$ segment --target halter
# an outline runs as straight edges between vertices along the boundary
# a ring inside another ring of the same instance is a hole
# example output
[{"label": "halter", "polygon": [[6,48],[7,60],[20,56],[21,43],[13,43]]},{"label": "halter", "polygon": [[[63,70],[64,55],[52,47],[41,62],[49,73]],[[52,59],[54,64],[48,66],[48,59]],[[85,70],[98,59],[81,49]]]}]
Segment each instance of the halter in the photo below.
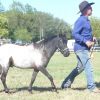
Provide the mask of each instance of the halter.
[{"label": "halter", "polygon": [[63,52],[70,49],[66,48],[60,51],[64,51]]},{"label": "halter", "polygon": [[58,48],[59,51],[63,52],[69,50],[68,48],[62,49],[62,50]]},{"label": "halter", "polygon": [[[67,51],[65,50],[69,50],[68,47],[63,49],[59,49],[59,48],[58,46],[58,50],[62,52]],[[59,41],[61,42],[61,38]],[[59,39],[59,36],[58,37]]]},{"label": "halter", "polygon": [[[90,56],[86,61],[84,65],[86,65],[89,60],[90,60],[93,53],[95,44],[92,46],[92,49],[90,53]],[[77,56],[81,63],[83,66],[83,64],[80,58],[78,57],[80,56]]]}]

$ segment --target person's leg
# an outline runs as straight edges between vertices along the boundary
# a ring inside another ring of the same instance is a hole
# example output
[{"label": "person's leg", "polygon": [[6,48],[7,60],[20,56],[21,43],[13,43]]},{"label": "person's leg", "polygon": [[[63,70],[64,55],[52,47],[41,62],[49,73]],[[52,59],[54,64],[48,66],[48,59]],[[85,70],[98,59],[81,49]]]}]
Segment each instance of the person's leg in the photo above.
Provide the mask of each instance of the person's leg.
[{"label": "person's leg", "polygon": [[81,51],[77,51],[79,52],[76,52],[76,56],[78,60],[78,63],[76,68],[66,77],[61,86],[62,90],[64,88],[70,88],[72,83],[73,83],[74,80],[76,76],[80,74],[84,69],[83,64],[82,66],[82,62],[80,58],[83,58],[81,57],[82,55]]},{"label": "person's leg", "polygon": [[85,69],[85,73],[87,80],[87,88],[91,91],[96,87],[94,82],[93,71],[91,61],[89,54],[89,51],[84,51],[84,58],[82,59],[87,59],[86,63],[84,63]]},{"label": "person's leg", "polygon": [[87,59],[86,63],[84,64],[85,68],[85,72],[87,80],[87,88],[88,88],[90,92],[100,93],[100,90],[97,88],[96,87],[95,82],[94,84],[93,72],[91,61],[89,57],[91,57],[89,55],[89,51],[85,51],[84,54],[85,55],[84,59]]},{"label": "person's leg", "polygon": [[76,52],[77,57],[79,61],[78,66],[77,65],[76,69],[74,69],[64,81],[62,84],[62,88],[66,88],[70,87],[76,76],[80,74],[84,69],[85,71],[85,72],[87,80],[87,87],[91,92],[100,93],[100,90],[96,88],[94,81],[92,67],[89,54],[89,51],[85,50],[84,51]]}]

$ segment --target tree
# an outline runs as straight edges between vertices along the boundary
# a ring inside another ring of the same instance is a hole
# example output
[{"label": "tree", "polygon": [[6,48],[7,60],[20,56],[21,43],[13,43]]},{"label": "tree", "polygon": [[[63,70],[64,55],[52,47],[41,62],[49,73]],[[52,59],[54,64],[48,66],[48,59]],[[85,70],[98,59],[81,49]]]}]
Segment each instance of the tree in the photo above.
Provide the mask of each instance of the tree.
[{"label": "tree", "polygon": [[69,24],[62,20],[57,18],[54,18],[51,14],[38,11],[34,8],[32,7],[28,4],[25,5],[25,6],[20,3],[21,2],[16,2],[14,1],[12,5],[11,5],[9,10],[5,12],[8,19],[8,23],[9,37],[10,38],[14,40],[21,39],[19,40],[25,41],[29,41],[33,40],[36,41],[41,39],[46,36],[46,37],[52,35],[64,33],[66,33],[68,38],[72,37],[70,35],[71,29]]},{"label": "tree", "polygon": [[25,12],[28,13],[33,13],[33,9],[31,5],[27,4],[25,6]]},{"label": "tree", "polygon": [[8,20],[5,15],[1,14],[0,15],[0,38],[7,38],[9,34],[8,29]]},{"label": "tree", "polygon": [[19,2],[13,1],[13,2],[10,7],[11,10],[14,10],[20,12],[24,12],[25,10],[23,5]]},{"label": "tree", "polygon": [[0,12],[3,12],[4,11],[4,7],[0,1]]},{"label": "tree", "polygon": [[91,17],[91,20],[90,18],[93,30],[93,35],[97,37],[100,37],[100,19],[95,17]]},{"label": "tree", "polygon": [[25,42],[30,42],[32,39],[32,35],[29,33],[28,33],[27,29],[17,29],[14,33],[15,40],[21,40]]}]

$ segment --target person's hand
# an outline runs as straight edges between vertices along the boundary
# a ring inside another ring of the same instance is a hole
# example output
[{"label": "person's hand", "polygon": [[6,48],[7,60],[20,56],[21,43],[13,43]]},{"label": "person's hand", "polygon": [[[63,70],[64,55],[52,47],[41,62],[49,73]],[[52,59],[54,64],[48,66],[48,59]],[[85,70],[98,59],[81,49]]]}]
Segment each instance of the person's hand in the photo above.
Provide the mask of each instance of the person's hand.
[{"label": "person's hand", "polygon": [[90,49],[94,44],[94,42],[88,41],[87,40],[86,44]]},{"label": "person's hand", "polygon": [[96,37],[93,37],[93,42],[95,42],[96,44],[96,39],[97,41]]}]

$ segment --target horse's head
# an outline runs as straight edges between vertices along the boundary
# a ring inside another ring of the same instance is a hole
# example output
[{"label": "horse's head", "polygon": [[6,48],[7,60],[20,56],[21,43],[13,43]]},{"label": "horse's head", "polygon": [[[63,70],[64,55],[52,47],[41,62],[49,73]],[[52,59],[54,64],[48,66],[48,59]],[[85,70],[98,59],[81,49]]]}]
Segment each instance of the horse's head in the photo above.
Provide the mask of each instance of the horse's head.
[{"label": "horse's head", "polygon": [[58,49],[65,57],[69,56],[70,53],[68,48],[67,45],[67,39],[65,34],[59,34],[58,37]]}]

